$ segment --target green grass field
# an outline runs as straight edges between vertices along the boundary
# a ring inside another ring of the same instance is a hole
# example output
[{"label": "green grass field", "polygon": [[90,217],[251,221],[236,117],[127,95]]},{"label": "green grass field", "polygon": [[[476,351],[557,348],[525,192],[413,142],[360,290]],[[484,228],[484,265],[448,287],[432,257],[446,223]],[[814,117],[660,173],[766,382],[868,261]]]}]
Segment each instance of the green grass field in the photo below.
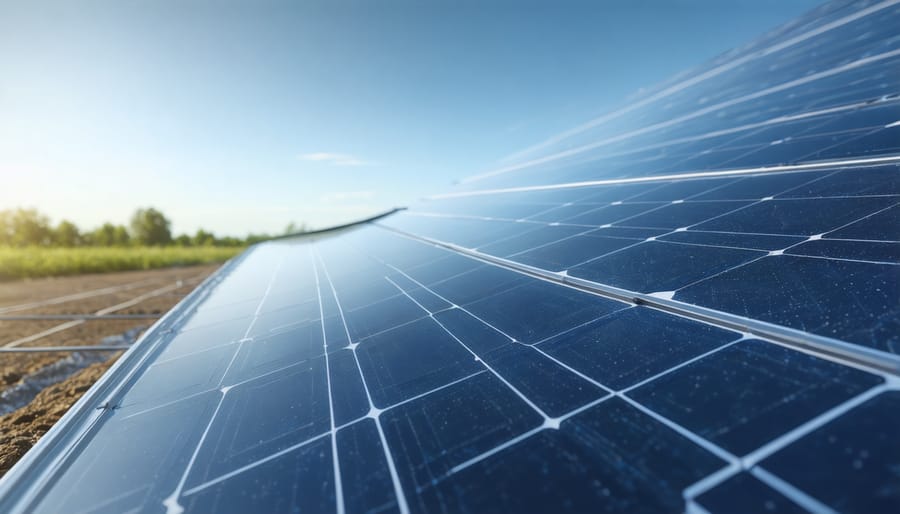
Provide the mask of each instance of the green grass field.
[{"label": "green grass field", "polygon": [[0,280],[10,280],[24,278],[31,278],[133,270],[143,270],[223,262],[241,252],[244,248],[221,247],[101,247],[57,248],[27,247],[23,248],[0,247]]}]

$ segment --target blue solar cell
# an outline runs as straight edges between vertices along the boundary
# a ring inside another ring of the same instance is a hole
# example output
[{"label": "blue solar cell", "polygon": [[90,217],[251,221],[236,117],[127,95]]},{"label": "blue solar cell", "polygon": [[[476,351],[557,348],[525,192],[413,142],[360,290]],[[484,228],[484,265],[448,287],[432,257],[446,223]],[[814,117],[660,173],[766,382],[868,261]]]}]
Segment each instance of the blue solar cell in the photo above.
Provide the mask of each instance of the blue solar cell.
[{"label": "blue solar cell", "polygon": [[864,136],[871,130],[867,129],[859,129],[859,130],[826,134],[820,134],[794,138],[775,144],[766,145],[753,149],[726,161],[727,165],[734,168],[768,165],[790,164],[818,158],[826,158],[821,153],[822,149],[840,145],[848,139],[856,139]]},{"label": "blue solar cell", "polygon": [[691,199],[696,200],[759,200],[763,198],[776,196],[784,192],[789,191],[802,185],[820,178],[824,175],[820,172],[800,172],[798,173],[771,173],[743,178],[730,183],[722,187],[710,190]]},{"label": "blue solar cell", "polygon": [[[336,239],[325,239],[321,243],[314,245],[312,252],[314,256],[312,264],[321,267],[319,282],[320,286],[324,274],[336,287],[345,282],[348,287],[355,286],[353,291],[363,297],[362,304],[371,303],[375,299],[382,298],[385,293],[378,289],[380,282],[373,280],[372,274],[381,268],[380,264],[375,260],[355,251],[351,251],[354,243],[365,241],[371,244],[371,236],[363,237],[355,236],[352,232],[347,235],[348,240]],[[314,282],[309,288],[314,292],[316,287]]]},{"label": "blue solar cell", "polygon": [[590,229],[577,226],[561,226],[538,226],[533,230],[512,238],[499,241],[478,248],[479,251],[497,256],[506,257],[517,253],[548,244],[585,232]]},{"label": "blue solar cell", "polygon": [[622,238],[642,240],[664,234],[669,231],[665,229],[636,227],[606,227],[594,230],[585,234],[590,236],[605,237]]},{"label": "blue solar cell", "polygon": [[711,514],[757,514],[763,512],[775,514],[803,514],[808,511],[756,478],[752,474],[744,472],[733,476],[712,489],[697,497],[696,501]]},{"label": "blue solar cell", "polygon": [[603,206],[576,216],[569,218],[563,219],[564,223],[590,226],[600,226],[615,223],[665,205],[664,203],[658,202],[647,202],[645,203],[626,203]]},{"label": "blue solar cell", "polygon": [[621,390],[633,385],[737,339],[738,334],[642,307],[637,307],[618,312],[539,344],[540,349],[578,371],[613,390]]},{"label": "blue solar cell", "polygon": [[855,222],[844,226],[827,234],[827,238],[842,239],[852,239],[890,241],[896,241],[900,240],[900,205],[896,205],[872,214]]},{"label": "blue solar cell", "polygon": [[251,336],[263,336],[274,331],[300,324],[306,324],[318,322],[320,317],[319,306],[319,302],[317,298],[313,298],[300,303],[276,308],[262,309],[256,316],[257,320],[246,335]]},{"label": "blue solar cell", "polygon": [[785,251],[786,254],[870,261],[888,263],[900,263],[900,242],[856,241],[821,239],[819,240],[809,241]]},{"label": "blue solar cell", "polygon": [[482,265],[477,268],[444,281],[431,284],[427,284],[431,290],[449,301],[459,305],[463,305],[479,299],[486,298],[519,286],[527,281],[525,277],[509,270],[490,265]]},{"label": "blue solar cell", "polygon": [[850,127],[862,127],[881,128],[894,122],[900,120],[900,103],[895,101],[884,105],[877,105],[853,110],[846,113],[833,116],[826,122],[818,126],[816,130],[825,132],[837,130],[844,130]]},{"label": "blue solar cell", "polygon": [[736,160],[741,157],[767,147],[767,145],[756,145],[754,146],[745,146],[712,150],[707,149],[699,153],[693,152],[680,157],[667,160],[655,173],[661,174],[666,173],[689,172],[699,170],[707,170],[740,167],[736,165],[730,165]]},{"label": "blue solar cell", "polygon": [[240,345],[236,344],[226,344],[212,349],[169,360],[157,362],[145,370],[139,381],[129,390],[120,403],[130,413],[144,410],[162,405],[213,389],[218,385]]},{"label": "blue solar cell", "polygon": [[233,302],[222,305],[199,309],[189,317],[190,318],[180,330],[187,331],[196,330],[209,327],[220,327],[224,324],[237,322],[241,322],[239,338],[244,336],[250,318],[252,318],[260,302],[258,297],[247,300]]},{"label": "blue solar cell", "polygon": [[327,351],[332,352],[340,350],[350,344],[349,334],[345,325],[340,306],[337,302],[329,280],[323,269],[317,269],[320,284],[318,298],[318,303],[320,304],[321,326]]},{"label": "blue solar cell", "polygon": [[739,456],[746,455],[770,440],[882,382],[880,377],[757,340],[746,340],[738,343],[674,371],[628,393],[633,398],[653,410]]},{"label": "blue solar cell", "polygon": [[205,436],[203,445],[196,456],[186,482],[186,488],[192,488],[304,442],[329,431],[329,391],[327,385],[326,364],[323,356],[253,380],[235,385],[222,396],[221,402]]},{"label": "blue solar cell", "polygon": [[896,165],[865,168],[851,168],[827,174],[817,179],[778,195],[780,198],[803,197],[853,196],[874,195],[900,195],[900,168]]},{"label": "blue solar cell", "polygon": [[223,382],[228,385],[251,379],[290,365],[297,364],[322,355],[325,351],[321,323],[318,319],[300,326],[282,330],[263,336],[256,336],[252,342],[241,345],[230,366]]},{"label": "blue solar cell", "polygon": [[659,188],[660,184],[621,184],[595,188],[585,188],[584,191],[589,194],[580,201],[588,203],[610,203],[630,200],[636,196],[644,194]]},{"label": "blue solar cell", "polygon": [[[802,118],[798,120],[772,124],[767,125],[757,130],[752,130],[738,134],[729,144],[739,146],[751,146],[755,144],[771,144],[777,141],[781,141],[802,135],[814,134],[823,132],[820,127],[827,126],[836,118],[842,117],[842,115],[827,114],[823,116],[816,116],[809,118]],[[861,124],[852,124],[848,127],[862,128],[869,125]],[[830,130],[824,132],[834,132],[834,127]]]},{"label": "blue solar cell", "polygon": [[512,339],[479,320],[469,313],[461,309],[451,309],[446,311],[436,313],[434,317],[442,326],[460,340],[477,355],[485,355],[492,351],[512,343]]},{"label": "blue solar cell", "polygon": [[897,321],[900,308],[896,300],[900,295],[896,266],[890,265],[788,256],[784,255],[764,258],[721,274],[680,291],[676,295],[676,299],[855,343],[893,353],[900,353],[900,326]]},{"label": "blue solar cell", "polygon": [[[377,269],[384,268],[375,261],[388,262],[395,266],[403,267],[420,265],[447,258],[447,254],[438,248],[420,243],[399,235],[387,235],[382,232],[356,231],[347,233],[343,237],[333,240],[336,247],[337,257],[350,255],[358,256],[358,252],[366,252],[376,259],[372,263],[373,268]],[[336,264],[331,254],[324,257],[329,265]],[[334,270],[353,269],[353,265],[349,267],[336,266]],[[337,242],[347,239],[345,245],[338,246]],[[315,246],[325,246],[327,240],[322,243]],[[352,238],[356,234],[366,237]],[[352,248],[356,251],[349,251],[348,247]]]},{"label": "blue solar cell", "polygon": [[595,203],[576,203],[559,206],[535,214],[526,218],[530,221],[536,221],[552,223],[556,223],[575,218],[606,205],[606,203]]},{"label": "blue solar cell", "polygon": [[439,240],[452,240],[465,247],[475,247],[486,244],[498,239],[518,235],[528,230],[530,226],[526,224],[516,224],[507,222],[477,219],[454,219],[435,217],[417,217],[409,215],[397,215],[402,217],[392,218],[383,222],[388,226]]},{"label": "blue solar cell", "polygon": [[[214,412],[221,394],[210,392],[186,397],[182,400],[145,413],[128,413],[118,410],[99,428],[95,436],[80,449],[78,459],[74,460],[55,478],[54,487],[49,488],[29,511],[39,513],[54,514],[62,512],[125,512],[159,506],[177,487],[182,474],[187,469],[194,450],[199,443],[206,422]],[[109,490],[122,493],[110,497]],[[135,444],[138,437],[141,444]]]},{"label": "blue solar cell", "polygon": [[829,198],[780,200],[779,199],[756,203],[733,213],[699,224],[695,228],[699,230],[812,236],[834,230],[896,203],[896,199],[886,198]]},{"label": "blue solar cell", "polygon": [[322,438],[295,450],[259,464],[228,479],[185,496],[183,502],[186,509],[195,512],[237,513],[256,512],[335,512],[335,485],[330,445],[328,439]]},{"label": "blue solar cell", "polygon": [[465,348],[439,325],[427,317],[372,337],[360,344],[357,354],[374,404],[381,409],[484,369]]},{"label": "blue solar cell", "polygon": [[344,508],[347,513],[361,513],[366,512],[389,513],[400,512],[387,461],[376,423],[373,419],[365,419],[338,430],[336,437],[342,482],[347,485],[343,490]]},{"label": "blue solar cell", "polygon": [[415,512],[606,512],[612,513],[680,511],[682,504],[681,489],[725,465],[722,461],[665,426],[615,397],[563,422],[559,430],[544,430],[464,468],[423,490],[415,499],[411,509]]},{"label": "blue solar cell", "polygon": [[690,245],[652,241],[639,244],[572,268],[568,271],[569,275],[630,290],[649,293],[673,291],[703,279],[765,255],[761,251]]},{"label": "blue solar cell", "polygon": [[488,371],[421,398],[411,401],[385,411],[381,416],[386,437],[397,464],[397,471],[406,490],[415,491],[425,488],[446,477],[456,467],[494,447],[541,425],[542,417],[510,389]]},{"label": "blue solar cell", "polygon": [[638,243],[638,240],[630,239],[605,237],[599,236],[592,232],[527,251],[510,257],[514,261],[552,271],[561,271],[597,257]]},{"label": "blue solar cell", "polygon": [[799,237],[758,234],[741,234],[725,232],[707,232],[688,230],[664,234],[659,240],[707,246],[715,246],[773,251],[782,250],[805,241],[807,238]]},{"label": "blue solar cell", "polygon": [[[370,306],[380,301],[402,296],[395,286],[383,279],[383,273],[353,273],[342,275],[335,275],[331,277],[336,293],[335,295],[342,309],[346,312]],[[333,268],[330,264],[329,270]]]},{"label": "blue solar cell", "polygon": [[428,286],[436,283],[462,274],[483,266],[480,262],[473,259],[455,254],[447,254],[447,256],[436,261],[411,267],[405,270],[408,275],[415,280]]},{"label": "blue solar cell", "polygon": [[622,220],[618,224],[624,226],[630,226],[674,229],[691,226],[697,223],[724,215],[733,211],[736,211],[749,204],[745,202],[730,201],[718,202],[694,202],[690,201],[682,203],[673,203],[638,216]]},{"label": "blue solar cell", "polygon": [[243,338],[250,323],[251,318],[245,317],[217,323],[180,332],[177,337],[168,344],[159,357],[159,362],[200,352],[225,345],[231,343],[235,343]]},{"label": "blue solar cell", "polygon": [[834,145],[815,153],[815,158],[822,159],[833,159],[852,156],[871,156],[895,153],[900,151],[900,125],[889,128],[881,128],[859,134],[859,136],[846,141],[842,138]]},{"label": "blue solar cell", "polygon": [[673,201],[689,199],[711,189],[722,187],[728,184],[733,183],[735,179],[705,179],[703,180],[686,180],[671,182],[642,194],[632,197],[629,201]]},{"label": "blue solar cell", "polygon": [[539,408],[550,417],[560,416],[607,394],[604,390],[571,372],[545,356],[533,347],[516,343],[502,347],[484,355],[483,361]]},{"label": "blue solar cell", "polygon": [[531,279],[518,287],[466,305],[467,309],[483,320],[519,341],[525,343],[535,343],[576,326],[617,310],[625,308],[623,304],[535,279]]},{"label": "blue solar cell", "polygon": [[328,363],[333,414],[335,425],[340,426],[355,420],[368,414],[370,407],[367,396],[367,390],[360,374],[359,366],[352,350],[344,349],[330,354]]},{"label": "blue solar cell", "polygon": [[412,300],[403,294],[358,309],[345,311],[345,318],[351,337],[356,341],[426,316],[426,312]]},{"label": "blue solar cell", "polygon": [[761,463],[762,467],[795,484],[835,510],[842,512],[894,512],[900,509],[900,488],[897,481],[897,466],[900,461],[900,447],[897,443],[897,435],[900,430],[900,391],[884,392],[854,408],[842,416],[820,427]]},{"label": "blue solar cell", "polygon": [[347,346],[350,342],[343,320],[339,313],[338,309],[334,309],[335,314],[330,314],[326,313],[322,323],[328,352],[338,351]]},{"label": "blue solar cell", "polygon": [[386,277],[390,280],[395,283],[400,290],[423,309],[429,312],[437,312],[453,307],[450,303],[402,273],[394,273]]}]

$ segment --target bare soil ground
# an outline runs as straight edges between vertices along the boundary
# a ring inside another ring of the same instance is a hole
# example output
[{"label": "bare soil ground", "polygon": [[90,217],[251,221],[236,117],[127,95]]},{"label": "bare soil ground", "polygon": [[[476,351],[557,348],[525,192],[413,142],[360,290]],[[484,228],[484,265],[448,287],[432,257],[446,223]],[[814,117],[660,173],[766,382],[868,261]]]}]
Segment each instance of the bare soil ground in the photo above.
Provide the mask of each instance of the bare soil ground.
[{"label": "bare soil ground", "polygon": [[104,362],[94,364],[82,370],[68,379],[45,389],[35,397],[31,403],[0,418],[0,476],[6,473],[52,426],[112,364],[118,355]]},{"label": "bare soil ground", "polygon": [[[212,265],[160,270],[114,273],[0,283],[0,316],[48,314],[92,314],[113,309],[110,314],[164,314],[219,266]],[[30,403],[0,417],[0,477],[72,406],[118,357],[118,352],[113,357],[80,370],[70,377],[43,390]],[[11,344],[22,347],[88,345],[98,344],[106,337],[120,335],[130,330],[138,333],[153,323],[153,319],[135,320],[92,320],[75,322],[62,320],[0,320],[0,347]],[[67,357],[68,353],[0,353],[0,392],[20,385],[33,374]],[[6,400],[0,396],[0,409]],[[81,295],[73,299],[67,299],[72,295]]]}]

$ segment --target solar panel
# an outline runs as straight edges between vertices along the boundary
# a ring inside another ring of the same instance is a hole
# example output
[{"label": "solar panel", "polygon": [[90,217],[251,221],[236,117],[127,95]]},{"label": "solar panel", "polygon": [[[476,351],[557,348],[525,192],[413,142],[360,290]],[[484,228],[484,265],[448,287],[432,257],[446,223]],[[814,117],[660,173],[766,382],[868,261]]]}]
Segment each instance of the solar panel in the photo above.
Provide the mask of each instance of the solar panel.
[{"label": "solar panel", "polygon": [[512,164],[469,178],[453,191],[425,199],[405,212],[333,233],[259,244],[228,264],[155,326],[0,483],[0,509],[6,512],[696,512],[900,512],[900,446],[895,438],[900,428],[900,232],[900,2],[831,2],[806,17],[656,88],[627,106],[527,150]]}]

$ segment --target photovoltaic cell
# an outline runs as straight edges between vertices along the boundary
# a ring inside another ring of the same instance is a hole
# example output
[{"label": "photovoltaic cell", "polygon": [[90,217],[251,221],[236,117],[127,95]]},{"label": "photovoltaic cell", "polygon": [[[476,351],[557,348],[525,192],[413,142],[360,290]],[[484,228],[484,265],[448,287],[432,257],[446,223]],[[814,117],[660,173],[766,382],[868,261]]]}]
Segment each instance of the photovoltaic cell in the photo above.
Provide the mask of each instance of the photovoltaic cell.
[{"label": "photovoltaic cell", "polygon": [[876,263],[897,264],[900,257],[900,243],[894,242],[868,241],[857,241],[818,239],[820,240],[808,241],[789,249],[785,253],[789,254],[814,257],[826,257],[865,261]]},{"label": "photovoltaic cell", "polygon": [[284,330],[254,339],[254,345],[242,345],[239,351],[234,355],[227,373],[224,378],[224,384],[233,384],[264,375],[281,369],[290,364],[305,362],[323,355],[325,349],[322,334],[321,322],[317,319],[315,324],[305,324],[299,327]]},{"label": "photovoltaic cell", "polygon": [[521,286],[465,305],[467,309],[480,319],[502,331],[518,341],[529,344],[536,343],[580,324],[587,322],[614,311],[625,307],[621,304],[585,293],[564,290],[555,285],[535,280],[531,280]]},{"label": "photovoltaic cell", "polygon": [[735,180],[718,188],[713,188],[691,198],[695,200],[758,200],[776,195],[783,192],[792,190],[793,186],[801,186],[822,177],[822,172],[800,172],[796,173],[784,173],[752,176]]},{"label": "photovoltaic cell", "polygon": [[520,153],[518,158],[399,213],[349,229],[258,244],[233,260],[146,335],[101,384],[0,483],[0,512],[337,512],[900,512],[898,433],[900,406],[900,231],[900,74],[900,3],[864,1],[833,3],[643,94],[618,110]]},{"label": "photovoltaic cell", "polygon": [[539,344],[540,349],[574,369],[613,390],[621,390],[639,383],[656,375],[738,339],[738,334],[697,322],[641,307],[637,307],[614,313]]},{"label": "photovoltaic cell", "polygon": [[216,415],[217,423],[205,434],[204,443],[197,454],[185,485],[190,488],[222,476],[325,433],[329,430],[329,403],[325,359],[319,357],[235,387],[223,398]]},{"label": "photovoltaic cell", "polygon": [[551,271],[561,271],[570,269],[576,265],[593,259],[637,244],[640,240],[607,237],[603,236],[598,232],[585,234],[581,237],[570,238],[522,252],[508,258],[513,261]]},{"label": "photovoltaic cell", "polygon": [[[497,378],[489,373],[481,373],[471,379],[444,388],[425,398],[415,399],[385,413],[383,420],[388,443],[392,449],[400,478],[406,490],[419,490],[430,486],[444,478],[456,467],[504,442],[539,426],[542,421],[541,417]],[[467,406],[463,409],[458,408],[464,401]]]},{"label": "photovoltaic cell", "polygon": [[331,512],[335,501],[335,483],[332,471],[332,456],[327,439],[321,438],[288,454],[268,460],[229,480],[213,484],[193,494],[186,495],[184,503],[187,510],[201,512],[241,513],[254,511],[269,512],[305,511],[314,512]]},{"label": "photovoltaic cell", "polygon": [[802,514],[808,512],[804,508],[779,493],[749,473],[745,472],[733,476],[714,488],[699,496],[696,502],[710,513],[753,514],[763,512],[773,512],[781,514]]},{"label": "photovoltaic cell", "polygon": [[408,399],[479,371],[483,369],[469,352],[438,324],[430,318],[424,318],[413,323],[401,326],[373,337],[361,344],[357,353],[363,373],[370,378],[369,390],[375,405],[380,408]]},{"label": "photovoltaic cell", "polygon": [[[215,411],[219,396],[214,391],[191,396],[147,412],[124,415],[121,409],[115,421],[106,423],[101,429],[102,436],[92,438],[80,451],[79,456],[55,482],[55,493],[45,495],[33,510],[37,512],[121,512],[150,503],[160,505],[164,497],[177,487],[180,475],[171,473],[172,469],[186,469],[202,435],[202,427]],[[141,445],[135,444],[134,434],[140,432]],[[107,494],[113,489],[117,494]],[[146,451],[150,447],[157,451]]]},{"label": "photovoltaic cell", "polygon": [[[717,470],[725,463],[620,399],[611,399],[565,420],[558,430],[544,430],[504,448],[493,458],[472,463],[421,493],[411,511],[430,512],[443,508],[456,512],[545,512],[561,508],[573,512],[595,511],[599,512],[674,511],[681,507],[680,489],[694,481],[703,474]],[[677,467],[669,465],[676,457],[687,465]],[[497,491],[510,491],[502,495]]]},{"label": "photovoltaic cell", "polygon": [[843,226],[834,231],[828,233],[826,237],[838,239],[889,241],[897,242],[898,238],[896,227],[900,226],[900,205],[895,204],[851,223]]},{"label": "photovoltaic cell", "polygon": [[721,217],[699,224],[695,228],[699,230],[730,232],[763,233],[806,236],[821,234],[855,222],[896,203],[895,198],[821,198],[813,200],[784,200],[778,199],[759,203]]},{"label": "photovoltaic cell", "polygon": [[369,413],[370,407],[368,402],[366,385],[362,379],[353,350],[343,349],[329,355],[329,377],[331,385],[331,393],[333,413],[335,425],[341,426],[364,417]]},{"label": "photovoltaic cell", "polygon": [[528,282],[526,278],[514,272],[489,265],[482,265],[470,271],[432,284],[424,283],[435,293],[458,305],[467,304],[484,299],[490,298]]},{"label": "photovoltaic cell", "polygon": [[882,382],[880,377],[756,340],[747,340],[685,366],[637,389],[629,395],[642,404],[713,442],[735,455],[743,456],[779,435]]},{"label": "photovoltaic cell", "polygon": [[552,417],[560,416],[607,394],[604,390],[573,373],[543,355],[534,348],[519,344],[510,344],[486,354],[483,360],[494,370],[506,379],[510,386],[514,387],[533,402],[537,408]]},{"label": "photovoltaic cell", "polygon": [[371,419],[364,419],[337,431],[336,442],[340,452],[338,457],[341,462],[352,463],[352,465],[345,465],[341,470],[341,482],[355,485],[344,495],[344,505],[347,512],[400,512],[399,506],[393,489],[390,471],[375,421]]},{"label": "photovoltaic cell", "polygon": [[590,229],[574,226],[550,226],[542,225],[535,229],[521,235],[492,243],[479,248],[479,250],[498,256],[504,257],[526,251],[538,247],[550,244],[585,232]]},{"label": "photovoltaic cell", "polygon": [[896,480],[896,464],[900,458],[900,451],[894,438],[900,426],[900,394],[895,390],[875,396],[833,421],[824,425],[762,462],[762,467],[779,475],[803,488],[837,511],[876,512],[889,512],[896,506],[900,493]]},{"label": "photovoltaic cell", "polygon": [[588,280],[603,281],[610,285],[630,290],[649,293],[676,290],[766,255],[764,252],[732,248],[678,244],[659,241],[647,241],[624,249],[574,267],[567,271],[570,275]]},{"label": "photovoltaic cell", "polygon": [[345,317],[352,340],[359,340],[374,336],[399,325],[411,322],[423,317],[425,313],[413,300],[403,294],[355,310],[346,312]]},{"label": "photovoltaic cell", "polygon": [[616,225],[640,227],[660,228],[673,230],[682,227],[689,227],[702,221],[720,217],[739,210],[747,204],[743,202],[723,201],[721,202],[693,202],[673,203],[621,221]]},{"label": "photovoltaic cell", "polygon": [[896,354],[900,353],[900,328],[898,322],[900,288],[897,266],[837,259],[824,259],[781,255],[762,258],[744,266],[731,269],[676,293],[675,299],[834,338]]},{"label": "photovoltaic cell", "polygon": [[705,246],[713,246],[729,248],[737,248],[772,251],[782,250],[806,242],[808,238],[793,236],[788,236],[764,234],[743,234],[723,232],[709,232],[693,230],[668,233],[658,238],[662,241],[666,241]]}]

